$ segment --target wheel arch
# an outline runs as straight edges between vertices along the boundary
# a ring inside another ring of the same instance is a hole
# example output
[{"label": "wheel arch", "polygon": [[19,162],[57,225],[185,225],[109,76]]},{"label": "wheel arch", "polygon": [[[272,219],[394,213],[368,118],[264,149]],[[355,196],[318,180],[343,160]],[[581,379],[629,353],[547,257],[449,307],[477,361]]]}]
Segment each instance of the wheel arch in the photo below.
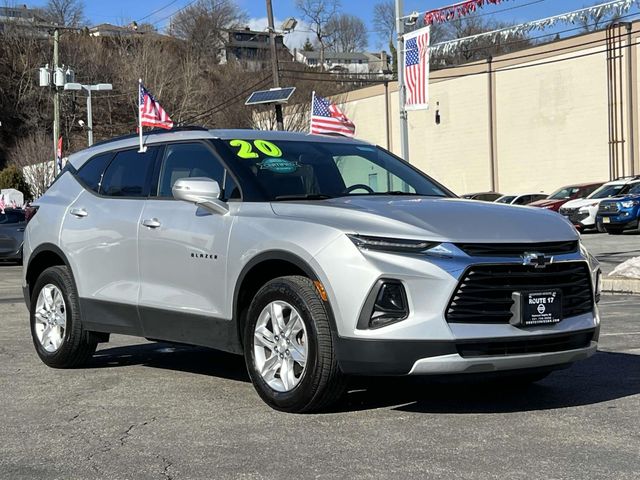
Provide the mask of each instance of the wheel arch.
[{"label": "wheel arch", "polygon": [[40,274],[49,267],[56,266],[66,266],[72,274],[72,278],[75,279],[69,262],[66,256],[58,246],[48,243],[40,245],[32,251],[29,257],[29,261],[26,267],[25,282],[26,280],[26,287],[25,298],[27,294],[29,296],[25,299],[29,306],[29,300],[35,283]]},{"label": "wheel arch", "polygon": [[[235,284],[233,299],[233,317],[236,321],[237,332],[239,344],[243,345],[244,328],[246,321],[246,314],[251,301],[260,288],[269,281],[282,276],[295,275],[305,276],[314,282],[319,282],[320,278],[308,262],[293,253],[281,250],[274,250],[260,253],[251,259],[242,269]],[[324,304],[330,320],[333,335],[337,335],[335,321],[330,302],[326,300]]]}]

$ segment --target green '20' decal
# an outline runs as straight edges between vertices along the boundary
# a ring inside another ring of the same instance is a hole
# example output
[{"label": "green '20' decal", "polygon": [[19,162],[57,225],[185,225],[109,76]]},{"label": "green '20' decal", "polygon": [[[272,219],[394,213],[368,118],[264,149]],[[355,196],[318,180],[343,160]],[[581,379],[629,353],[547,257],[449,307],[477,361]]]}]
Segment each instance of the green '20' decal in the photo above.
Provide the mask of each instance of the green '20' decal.
[{"label": "green '20' decal", "polygon": [[236,153],[239,158],[248,159],[258,158],[259,154],[253,151],[253,146],[264,155],[271,157],[282,157],[282,152],[278,146],[271,142],[258,139],[253,141],[253,145],[251,143],[245,140],[236,139],[230,141],[229,145],[233,147],[239,147],[239,149]]}]

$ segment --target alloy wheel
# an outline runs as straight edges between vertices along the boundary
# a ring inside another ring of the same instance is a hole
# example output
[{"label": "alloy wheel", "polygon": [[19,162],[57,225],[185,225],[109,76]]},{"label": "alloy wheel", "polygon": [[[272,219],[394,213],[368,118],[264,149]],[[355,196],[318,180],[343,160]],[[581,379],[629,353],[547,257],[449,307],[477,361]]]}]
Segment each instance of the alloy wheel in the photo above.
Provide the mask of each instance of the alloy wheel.
[{"label": "alloy wheel", "polygon": [[261,312],[255,326],[253,343],[255,368],[265,382],[274,390],[280,392],[287,392],[293,390],[299,383],[304,375],[308,354],[308,342],[306,328],[300,314],[293,306],[283,301],[271,301]]},{"label": "alloy wheel", "polygon": [[50,353],[54,353],[59,349],[63,342],[66,328],[66,305],[61,291],[56,285],[50,284],[46,284],[40,291],[37,299],[35,313],[35,333],[39,342],[46,351]]}]

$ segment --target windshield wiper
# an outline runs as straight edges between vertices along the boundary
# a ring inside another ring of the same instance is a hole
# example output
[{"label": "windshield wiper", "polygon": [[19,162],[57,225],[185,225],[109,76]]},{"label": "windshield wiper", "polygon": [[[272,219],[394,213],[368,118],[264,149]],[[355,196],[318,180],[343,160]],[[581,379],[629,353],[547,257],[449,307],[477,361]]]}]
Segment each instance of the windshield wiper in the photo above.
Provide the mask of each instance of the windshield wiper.
[{"label": "windshield wiper", "polygon": [[273,199],[277,201],[298,200],[324,200],[328,199],[333,198],[332,196],[323,194],[295,194],[293,195],[283,195],[277,196]]}]

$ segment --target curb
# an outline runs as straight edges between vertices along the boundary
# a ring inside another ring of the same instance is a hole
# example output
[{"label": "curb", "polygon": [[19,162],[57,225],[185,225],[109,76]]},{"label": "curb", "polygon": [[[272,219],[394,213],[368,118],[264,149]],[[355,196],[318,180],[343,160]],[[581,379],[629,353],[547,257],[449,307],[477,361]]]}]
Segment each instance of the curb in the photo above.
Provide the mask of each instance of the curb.
[{"label": "curb", "polygon": [[617,277],[604,277],[602,280],[602,291],[608,293],[631,294],[640,294],[640,279]]}]

